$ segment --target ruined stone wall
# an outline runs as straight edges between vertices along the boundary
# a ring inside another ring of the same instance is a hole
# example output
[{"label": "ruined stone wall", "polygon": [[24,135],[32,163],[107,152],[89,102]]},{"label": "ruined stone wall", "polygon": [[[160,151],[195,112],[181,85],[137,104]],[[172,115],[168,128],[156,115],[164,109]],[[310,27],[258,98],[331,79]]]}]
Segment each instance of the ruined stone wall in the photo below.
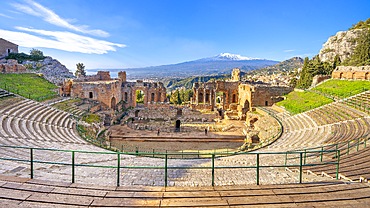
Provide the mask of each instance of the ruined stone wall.
[{"label": "ruined stone wall", "polygon": [[108,71],[98,71],[96,75],[91,75],[78,77],[77,79],[74,79],[74,82],[87,82],[104,81],[108,81],[112,80],[110,76],[110,72]]},{"label": "ruined stone wall", "polygon": [[341,79],[360,80],[370,80],[370,66],[357,66],[359,67],[353,66],[338,66],[332,73],[332,78],[335,79]]},{"label": "ruined stone wall", "polygon": [[23,73],[27,72],[27,68],[17,62],[16,60],[12,60],[10,59],[1,63],[0,64],[0,73]]},{"label": "ruined stone wall", "polygon": [[313,77],[313,81],[312,82],[311,87],[314,87],[318,84],[326,80],[331,78],[331,76],[329,75],[317,75]]},{"label": "ruined stone wall", "polygon": [[112,81],[88,82],[74,82],[72,86],[71,95],[72,97],[85,98],[96,100],[100,102],[109,108],[115,109],[118,102],[122,101],[121,92],[121,84],[117,79],[116,81]]},{"label": "ruined stone wall", "polygon": [[1,38],[0,39],[0,58],[3,58],[9,55],[9,53],[18,53],[18,45],[15,44]]},{"label": "ruined stone wall", "polygon": [[252,86],[251,90],[252,92],[251,101],[251,107],[264,106],[271,106],[275,103],[280,101],[284,98],[280,97],[294,90],[290,87],[276,86],[262,86],[256,85],[258,86]]}]

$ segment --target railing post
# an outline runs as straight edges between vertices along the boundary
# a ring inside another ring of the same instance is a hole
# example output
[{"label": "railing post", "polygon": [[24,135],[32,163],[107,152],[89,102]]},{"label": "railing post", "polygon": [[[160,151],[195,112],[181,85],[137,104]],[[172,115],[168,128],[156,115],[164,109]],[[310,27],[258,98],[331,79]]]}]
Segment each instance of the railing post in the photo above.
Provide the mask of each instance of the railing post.
[{"label": "railing post", "polygon": [[76,152],[72,151],[72,183],[75,183],[75,153]]},{"label": "railing post", "polygon": [[338,181],[339,177],[339,170],[340,156],[340,151],[339,149],[337,153],[338,154],[337,161],[336,174],[336,178]]},{"label": "railing post", "polygon": [[323,160],[323,155],[324,147],[321,148],[320,158],[320,162],[324,161]]},{"label": "railing post", "polygon": [[137,156],[138,154],[138,147],[136,145],[136,149],[135,152]]},{"label": "railing post", "polygon": [[[338,142],[335,146],[336,148],[335,149],[337,155],[338,151],[337,153],[338,149]],[[338,155],[335,156],[338,157]]]},{"label": "railing post", "polygon": [[152,150],[153,154],[153,159],[155,155],[154,152],[155,154],[155,149]]},{"label": "railing post", "polygon": [[212,154],[212,186],[214,186],[214,168],[215,168],[214,164],[215,154]]},{"label": "railing post", "polygon": [[32,180],[34,176],[33,173],[34,169],[34,165],[33,162],[34,164],[33,157],[33,148],[30,148],[30,172],[31,170],[30,176]]},{"label": "railing post", "polygon": [[260,169],[259,164],[259,153],[257,153],[256,156],[256,184],[259,185],[259,167]]},{"label": "railing post", "polygon": [[306,164],[306,148],[304,151],[304,163],[302,164]]},{"label": "railing post", "polygon": [[299,174],[299,183],[302,183],[302,168],[303,164],[302,166],[303,153],[301,152],[300,152],[300,159]]},{"label": "railing post", "polygon": [[120,186],[120,162],[121,156],[120,158],[120,153],[117,153],[117,186]]},{"label": "railing post", "polygon": [[366,148],[367,139],[365,139],[364,142],[364,148]]},{"label": "railing post", "polygon": [[357,139],[357,149],[356,147],[357,151],[359,151],[359,147],[360,139]]},{"label": "railing post", "polygon": [[164,166],[165,170],[164,175],[165,179],[164,177],[165,182],[164,180],[165,184],[165,187],[167,187],[167,167],[168,169],[167,165],[168,155],[166,152],[165,157],[165,168]]},{"label": "railing post", "polygon": [[284,163],[286,167],[287,163],[288,153],[287,151],[285,154],[285,163]]}]

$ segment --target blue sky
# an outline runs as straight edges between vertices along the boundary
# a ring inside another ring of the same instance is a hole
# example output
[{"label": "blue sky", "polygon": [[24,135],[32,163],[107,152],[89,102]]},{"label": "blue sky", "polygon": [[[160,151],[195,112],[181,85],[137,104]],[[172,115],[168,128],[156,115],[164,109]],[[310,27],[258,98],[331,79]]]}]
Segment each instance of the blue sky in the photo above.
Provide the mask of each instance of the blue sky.
[{"label": "blue sky", "polygon": [[76,63],[81,62],[85,64],[87,69],[101,68],[102,69],[140,67],[178,63],[212,56],[225,52],[256,58],[262,58],[280,61],[296,56],[311,57],[318,53],[324,42],[338,31],[347,30],[352,24],[370,17],[370,0],[333,1],[325,0],[302,0],[298,1],[282,0],[261,0],[257,1],[241,0],[72,0],[2,0],[0,4],[0,37],[20,45],[20,51],[28,53],[32,47],[42,50],[45,54],[59,60],[71,70],[75,70]]}]

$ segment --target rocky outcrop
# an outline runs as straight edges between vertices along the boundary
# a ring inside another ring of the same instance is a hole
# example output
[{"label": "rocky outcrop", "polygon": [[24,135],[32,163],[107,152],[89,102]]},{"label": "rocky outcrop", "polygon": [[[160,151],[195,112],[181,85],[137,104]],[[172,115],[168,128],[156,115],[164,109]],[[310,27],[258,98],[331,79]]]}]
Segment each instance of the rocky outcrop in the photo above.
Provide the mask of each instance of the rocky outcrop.
[{"label": "rocky outcrop", "polygon": [[47,80],[57,85],[62,85],[64,80],[68,78],[75,78],[75,77],[72,72],[71,72],[62,64],[57,60],[50,57],[46,57],[44,60],[38,61],[25,61],[23,64],[29,69],[33,69],[38,73],[42,73]]},{"label": "rocky outcrop", "polygon": [[323,46],[319,53],[319,57],[321,61],[328,62],[333,62],[336,55],[338,55],[341,61],[343,61],[351,56],[356,46],[357,45],[356,40],[363,31],[363,29],[353,29],[355,30],[344,31],[340,31],[336,33],[336,35],[330,37],[327,41]]}]

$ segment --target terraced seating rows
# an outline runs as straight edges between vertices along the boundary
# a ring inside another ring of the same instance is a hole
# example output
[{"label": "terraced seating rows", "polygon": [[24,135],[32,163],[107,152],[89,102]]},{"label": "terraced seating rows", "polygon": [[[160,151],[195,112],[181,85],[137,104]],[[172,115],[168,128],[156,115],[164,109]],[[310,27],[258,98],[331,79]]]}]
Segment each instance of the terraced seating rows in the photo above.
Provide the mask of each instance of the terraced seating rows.
[{"label": "terraced seating rows", "polygon": [[328,182],[301,184],[270,185],[254,186],[253,185],[245,186],[203,187],[190,187],[186,188],[176,187],[139,187],[135,186],[123,187],[99,186],[88,186],[81,184],[59,183],[48,181],[23,179],[11,177],[0,176],[0,206],[5,207],[100,207],[298,207],[368,207],[370,204],[370,187],[368,184],[350,183],[349,184]]},{"label": "terraced seating rows", "polygon": [[369,114],[370,110],[370,91],[366,91],[366,92],[351,97],[343,100],[343,103],[356,109],[367,113]]},{"label": "terraced seating rows", "polygon": [[2,89],[0,89],[0,98],[2,98],[14,96],[14,94]]},{"label": "terraced seating rows", "polygon": [[[362,181],[360,180],[368,181],[370,178],[370,148],[365,148],[358,151],[352,150],[348,155],[346,151],[344,154],[341,154],[340,163],[339,168],[340,166],[340,177],[352,181]],[[314,173],[319,175],[323,173],[335,178],[336,170],[336,165],[323,165],[307,168],[306,169],[311,171]],[[327,161],[336,161],[336,158]]]}]

